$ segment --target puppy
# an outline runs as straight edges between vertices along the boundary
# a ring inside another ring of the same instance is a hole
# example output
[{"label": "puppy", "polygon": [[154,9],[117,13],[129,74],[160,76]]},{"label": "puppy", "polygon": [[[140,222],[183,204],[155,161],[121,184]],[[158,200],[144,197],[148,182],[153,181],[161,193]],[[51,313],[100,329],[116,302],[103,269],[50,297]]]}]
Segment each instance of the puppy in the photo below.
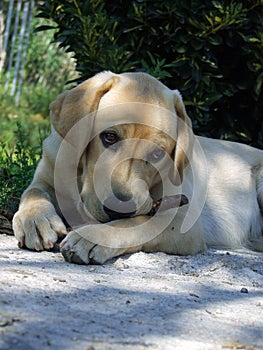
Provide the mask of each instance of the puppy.
[{"label": "puppy", "polygon": [[[111,72],[102,72],[84,82],[75,88],[60,95],[50,106],[52,128],[51,135],[44,141],[42,158],[37,168],[32,182],[22,195],[20,207],[13,220],[13,229],[20,246],[35,250],[52,249],[60,236],[65,237],[61,244],[61,251],[67,261],[84,264],[101,263],[125,253],[131,253],[142,250],[148,252],[160,251],[171,254],[189,255],[204,251],[207,246],[238,248],[242,246],[263,251],[262,233],[263,229],[263,151],[241,144],[195,136],[179,92],[168,88],[154,78],[144,73],[133,73],[115,74]],[[158,212],[152,218],[148,215],[154,201],[168,195],[182,193],[188,197],[189,205]],[[72,230],[67,234],[69,225]]]}]

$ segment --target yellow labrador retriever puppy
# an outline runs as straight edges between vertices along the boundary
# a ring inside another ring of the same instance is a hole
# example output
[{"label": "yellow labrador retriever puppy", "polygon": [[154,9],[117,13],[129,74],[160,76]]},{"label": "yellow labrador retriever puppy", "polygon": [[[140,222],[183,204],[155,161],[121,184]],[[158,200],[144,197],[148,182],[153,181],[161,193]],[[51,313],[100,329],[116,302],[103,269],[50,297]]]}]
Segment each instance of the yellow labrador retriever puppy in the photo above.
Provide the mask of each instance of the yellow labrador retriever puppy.
[{"label": "yellow labrador retriever puppy", "polygon": [[[172,254],[188,255],[204,251],[209,246],[236,248],[243,246],[262,251],[263,211],[263,151],[241,144],[194,136],[180,93],[171,90],[149,75],[142,73],[115,74],[111,72],[102,72],[69,91],[60,95],[50,106],[51,112],[52,132],[43,145],[43,155],[31,184],[23,194],[19,209],[13,220],[14,232],[20,246],[39,251],[53,248],[59,237],[64,238],[60,245],[62,253],[67,261],[78,263],[102,263],[116,256],[141,250],[148,252],[160,251]],[[154,201],[163,197],[181,193],[187,196],[189,203],[179,208],[160,209],[154,216],[148,216]],[[69,225],[72,230],[67,234]]]}]

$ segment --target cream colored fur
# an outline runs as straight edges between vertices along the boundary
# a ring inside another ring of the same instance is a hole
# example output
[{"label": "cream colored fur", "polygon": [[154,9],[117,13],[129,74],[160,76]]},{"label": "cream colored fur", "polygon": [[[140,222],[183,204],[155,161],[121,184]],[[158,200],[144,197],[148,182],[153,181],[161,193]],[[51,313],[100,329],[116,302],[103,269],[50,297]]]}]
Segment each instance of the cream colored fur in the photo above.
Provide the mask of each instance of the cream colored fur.
[{"label": "cream colored fur", "polygon": [[[52,249],[59,236],[66,236],[61,244],[62,253],[67,260],[78,263],[102,263],[121,254],[139,251],[160,251],[172,254],[195,254],[203,251],[209,246],[232,248],[246,247],[262,250],[263,212],[263,151],[241,144],[194,136],[179,92],[170,90],[151,76],[141,73],[126,73],[118,75],[110,72],[103,72],[61,95],[50,106],[51,111],[52,133],[43,144],[43,156],[36,170],[33,181],[23,194],[19,210],[15,215],[13,222],[14,232],[20,246],[35,250]],[[103,203],[112,195],[112,191],[127,196],[132,196],[137,212],[130,217],[111,221],[104,210]],[[184,193],[189,199],[189,205],[158,214],[150,220],[148,214],[154,200],[161,197],[163,186],[166,194]],[[101,140],[101,132],[114,129],[124,140],[133,140],[115,150],[106,150]],[[152,151],[155,144],[166,151],[167,156],[152,166],[145,159]],[[77,220],[72,225],[82,225],[67,235],[66,225],[67,213]],[[105,171],[110,171],[110,185],[105,179]],[[159,169],[162,174],[162,182],[158,173]],[[173,164],[167,160],[173,156]],[[127,160],[123,155],[128,154]],[[80,217],[85,218],[81,223]]]}]

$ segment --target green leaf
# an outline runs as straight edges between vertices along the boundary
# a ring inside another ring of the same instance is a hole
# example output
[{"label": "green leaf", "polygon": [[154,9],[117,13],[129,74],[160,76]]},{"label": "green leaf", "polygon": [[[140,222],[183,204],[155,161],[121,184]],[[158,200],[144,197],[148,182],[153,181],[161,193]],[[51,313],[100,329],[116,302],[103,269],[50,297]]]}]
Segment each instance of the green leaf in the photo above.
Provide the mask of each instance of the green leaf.
[{"label": "green leaf", "polygon": [[182,46],[181,46],[177,48],[176,51],[181,54],[185,53],[186,51],[186,47]]},{"label": "green leaf", "polygon": [[210,36],[207,38],[210,44],[211,43],[213,45],[221,45],[222,43],[222,37],[216,34],[212,35],[214,36]]},{"label": "green leaf", "polygon": [[263,72],[260,74],[259,74],[257,78],[253,89],[257,97],[259,97],[261,93],[263,84]]},{"label": "green leaf", "polygon": [[58,27],[56,26],[43,25],[38,27],[34,30],[35,34],[37,32],[48,30],[54,29],[58,29]]},{"label": "green leaf", "polygon": [[198,50],[202,49],[205,44],[203,40],[193,40],[191,41],[191,45],[195,50],[199,51]]},{"label": "green leaf", "polygon": [[221,99],[223,95],[220,93],[214,92],[216,93],[212,93],[207,96],[205,100],[207,104],[208,103],[210,105]]}]

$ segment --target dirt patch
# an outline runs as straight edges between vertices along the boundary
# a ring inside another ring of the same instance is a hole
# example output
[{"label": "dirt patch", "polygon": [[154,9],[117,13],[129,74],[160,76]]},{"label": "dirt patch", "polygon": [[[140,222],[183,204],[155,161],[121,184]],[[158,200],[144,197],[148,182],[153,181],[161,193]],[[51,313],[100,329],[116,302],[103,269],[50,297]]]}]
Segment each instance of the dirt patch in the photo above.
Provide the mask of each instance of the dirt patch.
[{"label": "dirt patch", "polygon": [[82,350],[137,350],[150,349],[154,350],[193,349],[207,350],[228,349],[262,349],[263,339],[263,275],[262,254],[245,250],[239,251],[210,250],[197,256],[181,257],[158,253],[152,254],[138,253],[116,259],[102,266],[82,266],[66,263],[60,253],[48,252],[37,253],[18,249],[14,236],[0,235],[0,349],[11,350],[67,349]]}]

